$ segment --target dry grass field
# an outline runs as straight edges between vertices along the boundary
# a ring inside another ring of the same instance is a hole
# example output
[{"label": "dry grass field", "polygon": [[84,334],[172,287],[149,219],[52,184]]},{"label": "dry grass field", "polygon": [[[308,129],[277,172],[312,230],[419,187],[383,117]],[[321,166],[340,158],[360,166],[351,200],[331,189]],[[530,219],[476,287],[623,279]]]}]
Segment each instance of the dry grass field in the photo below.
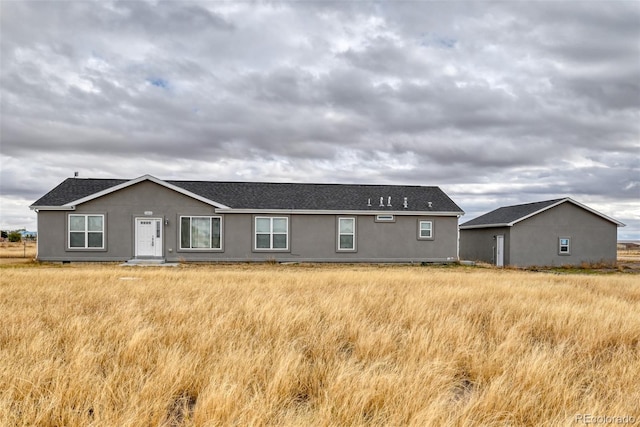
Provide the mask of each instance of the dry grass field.
[{"label": "dry grass field", "polygon": [[0,270],[0,426],[223,426],[227,425],[342,426],[477,426],[578,425],[580,415],[633,417],[640,424],[640,282],[638,274],[613,273],[604,275],[554,274],[466,267],[263,265],[184,265],[172,268],[95,265],[3,266]]},{"label": "dry grass field", "polygon": [[[14,262],[18,259],[22,258],[32,260],[36,257],[36,242],[19,242],[15,243],[9,242],[0,242],[0,260],[10,260]],[[8,261],[4,262],[0,261],[0,263],[7,263]]]},{"label": "dry grass field", "polygon": [[619,261],[628,262],[640,262],[640,249],[627,249],[625,250],[618,250],[617,258]]}]

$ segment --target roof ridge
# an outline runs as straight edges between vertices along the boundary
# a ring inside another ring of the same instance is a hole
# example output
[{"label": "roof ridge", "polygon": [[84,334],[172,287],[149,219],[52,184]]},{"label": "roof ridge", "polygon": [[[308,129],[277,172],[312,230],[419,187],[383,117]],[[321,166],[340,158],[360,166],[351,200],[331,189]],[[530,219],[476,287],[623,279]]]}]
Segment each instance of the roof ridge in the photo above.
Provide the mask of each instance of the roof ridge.
[{"label": "roof ridge", "polygon": [[64,180],[82,180],[86,181],[93,180],[100,180],[107,181],[105,180],[112,181],[129,181],[133,179],[121,178],[104,178],[78,177],[69,177]]},{"label": "roof ridge", "polygon": [[[284,181],[280,182],[274,181],[252,181],[232,180],[228,181],[224,180],[183,179],[161,179],[161,181],[178,183],[180,182],[203,183],[245,184],[259,184],[282,185],[316,185],[339,186],[362,186],[371,187],[375,186],[386,187],[434,188],[441,188],[437,185],[405,184],[364,183],[346,183],[324,182],[298,182]],[[64,180],[77,180],[88,181],[92,180],[111,181],[120,181],[127,182],[138,178],[106,178],[100,177],[96,178],[90,177],[69,177]]]},{"label": "roof ridge", "polygon": [[412,184],[408,185],[404,184],[376,184],[354,183],[334,183],[312,182],[285,182],[263,181],[235,181],[213,180],[164,180],[167,182],[172,182],[176,183],[181,182],[206,183],[242,184],[258,184],[281,185],[316,185],[339,186],[363,186],[372,187],[376,186],[381,187],[403,187],[426,188],[440,188],[436,185],[420,185]]}]

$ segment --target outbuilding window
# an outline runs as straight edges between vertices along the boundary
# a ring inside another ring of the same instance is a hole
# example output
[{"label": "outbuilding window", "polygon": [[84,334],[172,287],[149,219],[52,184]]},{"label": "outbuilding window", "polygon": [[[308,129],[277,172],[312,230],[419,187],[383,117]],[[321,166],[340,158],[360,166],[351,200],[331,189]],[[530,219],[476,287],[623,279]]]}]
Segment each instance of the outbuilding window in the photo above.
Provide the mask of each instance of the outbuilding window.
[{"label": "outbuilding window", "polygon": [[559,254],[562,255],[570,255],[571,245],[571,239],[568,237],[560,237],[559,240]]},{"label": "outbuilding window", "polygon": [[69,222],[68,227],[69,232],[68,239],[69,248],[74,249],[104,249],[104,215],[91,215],[72,214],[67,217]]}]

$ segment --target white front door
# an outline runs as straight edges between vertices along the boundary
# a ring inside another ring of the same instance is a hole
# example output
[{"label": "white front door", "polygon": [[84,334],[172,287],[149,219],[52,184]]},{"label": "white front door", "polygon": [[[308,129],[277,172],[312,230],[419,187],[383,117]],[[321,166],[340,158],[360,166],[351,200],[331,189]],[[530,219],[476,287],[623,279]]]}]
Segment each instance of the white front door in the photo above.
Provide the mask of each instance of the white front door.
[{"label": "white front door", "polygon": [[135,242],[136,246],[135,255],[137,257],[163,257],[162,220],[157,218],[136,218],[135,235]]},{"label": "white front door", "polygon": [[496,238],[496,266],[501,267],[505,266],[504,265],[504,235],[497,235]]}]

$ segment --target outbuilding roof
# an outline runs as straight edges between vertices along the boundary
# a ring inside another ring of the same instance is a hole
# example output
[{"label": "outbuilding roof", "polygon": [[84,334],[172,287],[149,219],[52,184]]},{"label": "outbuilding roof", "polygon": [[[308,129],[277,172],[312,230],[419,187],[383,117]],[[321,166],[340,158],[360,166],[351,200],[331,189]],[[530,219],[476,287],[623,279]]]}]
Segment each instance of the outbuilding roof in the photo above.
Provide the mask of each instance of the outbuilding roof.
[{"label": "outbuilding roof", "polygon": [[460,225],[460,229],[467,229],[512,226],[519,222],[566,202],[571,203],[620,226],[626,225],[595,210],[584,205],[570,198],[565,198],[501,207],[471,220]]},{"label": "outbuilding roof", "polygon": [[282,183],[256,182],[198,181],[161,180],[148,175],[134,179],[102,179],[68,178],[33,204],[31,209],[73,209],[77,205],[146,180],[153,182],[215,206],[219,211],[260,210],[329,211],[417,211],[461,215],[465,213],[437,186],[427,186],[338,184]]}]

